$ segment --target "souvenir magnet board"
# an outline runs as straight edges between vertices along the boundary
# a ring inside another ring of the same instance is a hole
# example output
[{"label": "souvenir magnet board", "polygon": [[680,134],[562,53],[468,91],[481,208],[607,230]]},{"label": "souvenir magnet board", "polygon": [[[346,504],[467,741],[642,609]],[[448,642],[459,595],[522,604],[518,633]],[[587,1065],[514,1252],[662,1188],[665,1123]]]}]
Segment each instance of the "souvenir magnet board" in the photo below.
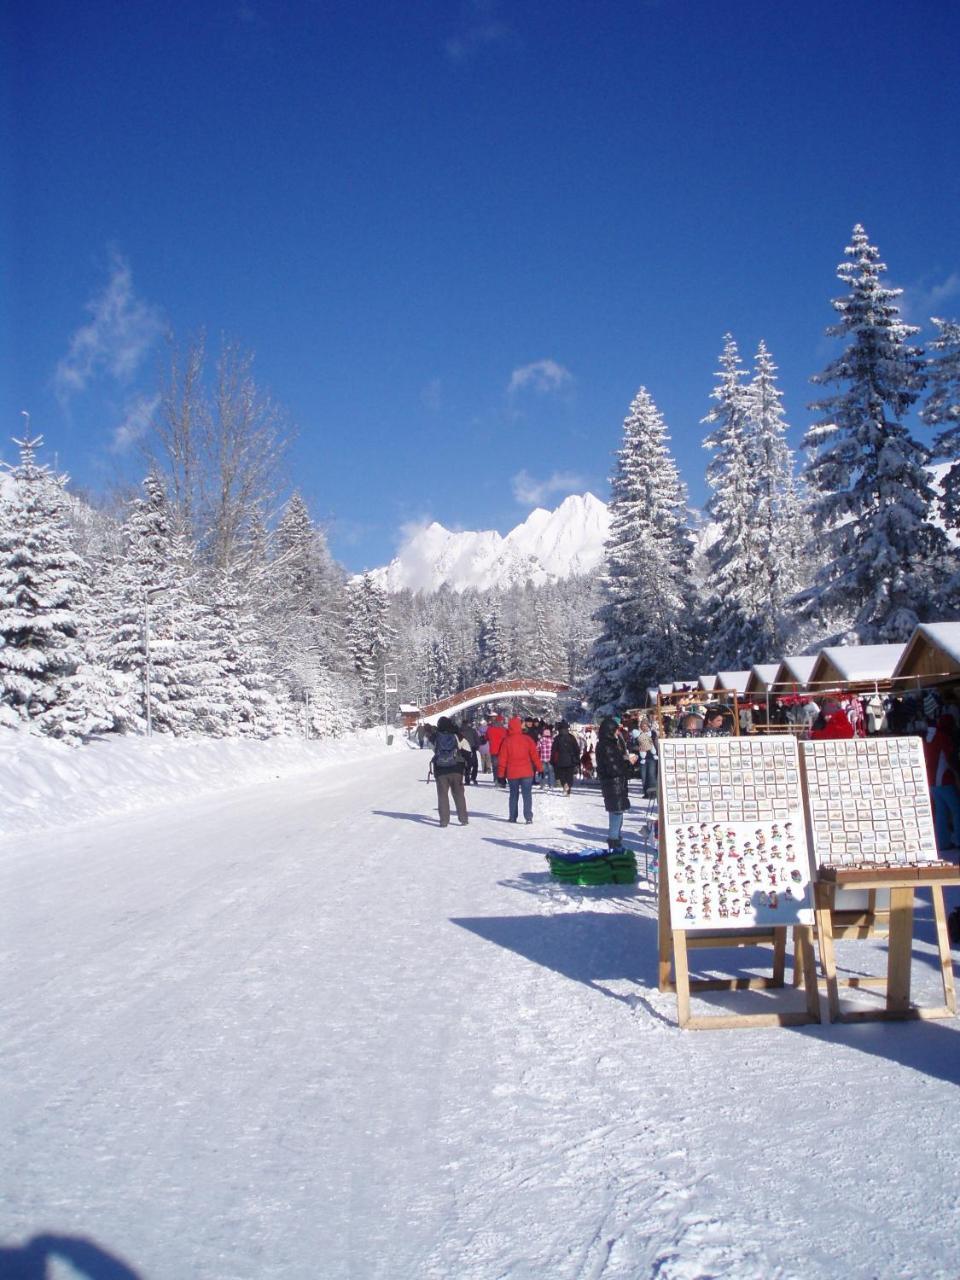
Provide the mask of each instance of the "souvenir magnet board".
[{"label": "souvenir magnet board", "polygon": [[811,924],[813,917],[811,874],[796,740],[787,734],[783,738],[759,737],[666,740],[660,743],[663,802],[661,816],[668,875],[671,925],[675,929],[740,929],[756,926]]}]

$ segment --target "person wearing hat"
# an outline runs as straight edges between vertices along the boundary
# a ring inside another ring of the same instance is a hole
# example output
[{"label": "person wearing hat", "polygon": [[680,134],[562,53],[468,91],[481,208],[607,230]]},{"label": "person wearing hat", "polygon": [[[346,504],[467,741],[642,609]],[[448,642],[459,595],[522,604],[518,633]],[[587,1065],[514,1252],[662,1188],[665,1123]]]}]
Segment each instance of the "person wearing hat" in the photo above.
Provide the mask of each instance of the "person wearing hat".
[{"label": "person wearing hat", "polygon": [[600,782],[605,808],[608,813],[608,849],[622,849],[621,833],[624,814],[631,806],[628,794],[628,780],[638,755],[629,753],[618,731],[618,719],[608,715],[600,722],[596,753],[597,776]]}]

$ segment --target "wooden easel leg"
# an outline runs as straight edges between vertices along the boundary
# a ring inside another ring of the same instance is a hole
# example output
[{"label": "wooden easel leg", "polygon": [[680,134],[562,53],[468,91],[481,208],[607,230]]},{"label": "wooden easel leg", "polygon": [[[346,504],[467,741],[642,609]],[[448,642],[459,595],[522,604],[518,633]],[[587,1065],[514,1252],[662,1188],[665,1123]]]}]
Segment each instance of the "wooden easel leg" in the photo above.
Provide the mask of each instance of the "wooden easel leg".
[{"label": "wooden easel leg", "polygon": [[[817,884],[815,888],[816,902],[816,922],[821,964],[827,987],[828,998],[827,1003],[829,1021],[837,1021],[839,1017],[839,996],[833,940],[831,909],[831,894],[829,886]],[[815,982],[815,971],[811,980]]]},{"label": "wooden easel leg", "polygon": [[905,1013],[910,1007],[914,888],[898,887],[890,889],[890,925],[888,947],[887,993],[886,1006],[888,1012]]},{"label": "wooden easel leg", "polygon": [[812,935],[812,926],[794,926],[794,950],[796,958],[795,971],[802,973],[805,990],[807,1012],[814,1021],[824,1021],[825,1005],[821,1007]]},{"label": "wooden easel leg", "polygon": [[674,932],[673,937],[674,960],[676,975],[676,987],[678,1018],[678,1024],[680,1028],[686,1028],[690,1021],[690,986],[686,937],[685,931],[679,930]]},{"label": "wooden easel leg", "polygon": [[943,890],[941,884],[933,883],[931,888],[940,962],[942,975],[945,1004],[952,1014],[957,1014],[957,1005],[953,969],[946,915],[943,897]]},{"label": "wooden easel leg", "polygon": [[785,971],[787,932],[787,926],[776,926],[773,931],[774,935],[773,966],[772,980],[775,987],[783,987],[785,980]]},{"label": "wooden easel leg", "polygon": [[805,972],[804,968],[805,960],[804,950],[800,944],[797,931],[797,927],[794,927],[793,967],[792,983],[795,989],[804,984],[804,976]]}]

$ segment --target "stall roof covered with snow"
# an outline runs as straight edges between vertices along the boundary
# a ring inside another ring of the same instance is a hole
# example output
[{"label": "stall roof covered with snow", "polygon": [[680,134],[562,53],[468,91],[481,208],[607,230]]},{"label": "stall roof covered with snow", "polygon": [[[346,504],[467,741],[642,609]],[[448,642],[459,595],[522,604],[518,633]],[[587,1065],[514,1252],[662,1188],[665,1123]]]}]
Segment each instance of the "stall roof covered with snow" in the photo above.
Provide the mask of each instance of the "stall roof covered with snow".
[{"label": "stall roof covered with snow", "polygon": [[896,679],[915,677],[918,683],[941,683],[960,678],[960,621],[920,624],[905,647],[894,673]]},{"label": "stall roof covered with snow", "polygon": [[776,677],[780,664],[775,662],[768,664],[756,664],[751,668],[745,689],[746,693],[762,693],[769,689]]},{"label": "stall roof covered with snow", "polygon": [[703,675],[699,676],[698,683],[700,689],[704,691],[710,692],[716,687],[717,679],[716,673],[711,675]]},{"label": "stall roof covered with snow", "polygon": [[734,691],[738,694],[744,694],[751,672],[747,671],[722,671],[717,674],[717,683],[715,687],[719,690]]},{"label": "stall roof covered with snow", "polygon": [[782,659],[773,682],[774,687],[791,689],[795,687],[804,688],[810,679],[818,655],[807,655],[787,656]]},{"label": "stall roof covered with snow", "polygon": [[818,654],[811,673],[809,684],[814,689],[835,684],[889,682],[906,646],[902,644],[883,644],[885,645],[837,646],[825,648]]}]

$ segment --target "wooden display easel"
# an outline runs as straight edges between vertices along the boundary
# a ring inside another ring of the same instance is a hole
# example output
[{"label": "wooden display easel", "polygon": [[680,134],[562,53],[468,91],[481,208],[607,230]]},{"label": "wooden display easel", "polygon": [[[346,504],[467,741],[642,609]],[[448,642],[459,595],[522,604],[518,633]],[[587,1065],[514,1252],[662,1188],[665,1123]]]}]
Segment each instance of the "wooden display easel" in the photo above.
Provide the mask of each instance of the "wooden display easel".
[{"label": "wooden display easel", "polygon": [[[821,962],[827,988],[827,1002],[831,1021],[856,1022],[881,1019],[933,1019],[956,1016],[957,1008],[952,962],[943,896],[943,883],[960,883],[960,869],[950,865],[941,867],[887,868],[847,870],[823,869],[815,886],[817,931]],[[835,900],[838,888],[889,889],[890,895],[887,971],[885,977],[838,979],[833,943],[837,937],[869,937],[870,928],[859,932],[853,927],[836,928]],[[914,907],[914,895],[919,888],[930,888],[932,898],[944,997],[943,1006],[917,1006],[911,1002],[911,969]],[[840,1011],[839,990],[840,985],[851,987],[877,986],[883,989],[885,1000],[884,1008]]]},{"label": "wooden display easel", "polygon": [[[788,926],[755,927],[738,930],[674,930],[670,918],[670,893],[664,834],[665,823],[660,822],[660,840],[658,914],[659,926],[659,990],[677,993],[678,1026],[684,1029],[718,1029],[799,1025],[820,1022],[822,1018],[812,937],[812,925],[793,925],[795,965],[794,985],[804,984],[807,1009],[757,1014],[726,1013],[692,1016],[690,1010],[690,993],[700,991],[773,989],[785,987],[785,963]],[[739,948],[757,946],[773,946],[772,975],[752,978],[689,979],[688,949]]]}]

